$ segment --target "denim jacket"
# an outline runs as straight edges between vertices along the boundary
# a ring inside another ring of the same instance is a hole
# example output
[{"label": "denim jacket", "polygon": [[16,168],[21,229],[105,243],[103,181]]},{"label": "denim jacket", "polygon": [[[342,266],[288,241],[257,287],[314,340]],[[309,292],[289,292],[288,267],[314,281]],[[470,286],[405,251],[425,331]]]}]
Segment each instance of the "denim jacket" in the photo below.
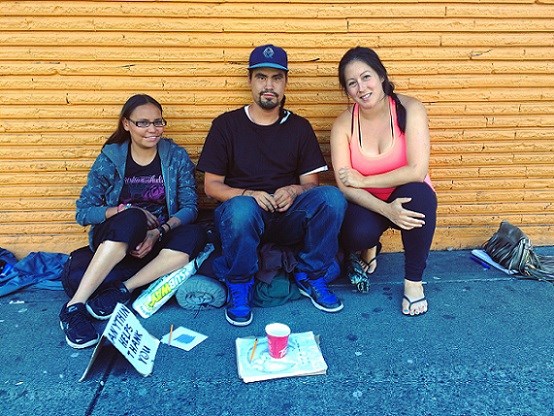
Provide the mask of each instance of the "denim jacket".
[{"label": "denim jacket", "polygon": [[[124,182],[125,168],[129,145],[127,141],[121,144],[109,144],[104,147],[92,166],[87,179],[87,183],[83,188],[80,196],[76,203],[76,221],[83,226],[92,225],[89,234],[89,243],[92,247],[92,234],[95,225],[102,223],[106,219],[105,214],[107,209],[118,205],[120,195]],[[196,186],[194,171],[195,167],[185,149],[176,144],[173,140],[163,137],[157,145],[161,163],[161,167],[166,193],[166,200],[169,216],[178,218],[183,225],[194,221],[198,213]]]}]

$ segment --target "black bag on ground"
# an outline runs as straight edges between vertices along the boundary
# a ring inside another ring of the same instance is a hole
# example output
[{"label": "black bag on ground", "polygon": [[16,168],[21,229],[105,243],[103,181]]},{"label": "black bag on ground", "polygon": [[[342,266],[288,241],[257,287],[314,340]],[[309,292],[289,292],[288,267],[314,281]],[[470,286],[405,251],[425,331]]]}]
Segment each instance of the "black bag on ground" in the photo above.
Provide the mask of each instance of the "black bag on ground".
[{"label": "black bag on ground", "polygon": [[514,270],[524,278],[542,280],[554,282],[554,256],[537,255],[529,238],[522,230],[506,221],[502,221],[498,230],[483,246],[484,251],[496,262],[508,270]]},{"label": "black bag on ground", "polygon": [[[62,273],[61,280],[63,287],[68,296],[72,297],[76,291],[88,266],[92,259],[94,254],[88,245],[75,250],[70,253],[68,261],[66,262]],[[138,262],[134,262],[126,257],[112,269],[95,293],[99,292],[114,282],[127,280],[135,274],[142,267]]]}]

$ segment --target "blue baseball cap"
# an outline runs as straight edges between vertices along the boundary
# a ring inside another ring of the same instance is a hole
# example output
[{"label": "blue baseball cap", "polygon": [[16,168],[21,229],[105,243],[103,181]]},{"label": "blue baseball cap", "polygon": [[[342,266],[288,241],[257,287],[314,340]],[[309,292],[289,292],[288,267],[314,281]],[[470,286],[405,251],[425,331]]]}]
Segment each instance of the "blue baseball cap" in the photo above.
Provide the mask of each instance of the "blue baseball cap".
[{"label": "blue baseball cap", "polygon": [[249,69],[261,68],[266,67],[280,69],[288,72],[288,61],[287,54],[284,49],[270,44],[266,44],[255,48],[250,54],[248,70]]}]

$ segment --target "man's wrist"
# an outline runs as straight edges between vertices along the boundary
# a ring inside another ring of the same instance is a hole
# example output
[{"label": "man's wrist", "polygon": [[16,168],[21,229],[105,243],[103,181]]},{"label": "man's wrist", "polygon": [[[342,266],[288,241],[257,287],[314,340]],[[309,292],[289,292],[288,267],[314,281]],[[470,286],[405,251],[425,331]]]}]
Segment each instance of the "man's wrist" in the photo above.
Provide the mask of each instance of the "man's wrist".
[{"label": "man's wrist", "polygon": [[300,190],[299,194],[309,190],[318,186],[318,185],[312,183],[308,183],[306,184],[298,185]]},{"label": "man's wrist", "polygon": [[309,188],[305,188],[305,185],[294,185],[294,187],[295,197],[299,195]]}]

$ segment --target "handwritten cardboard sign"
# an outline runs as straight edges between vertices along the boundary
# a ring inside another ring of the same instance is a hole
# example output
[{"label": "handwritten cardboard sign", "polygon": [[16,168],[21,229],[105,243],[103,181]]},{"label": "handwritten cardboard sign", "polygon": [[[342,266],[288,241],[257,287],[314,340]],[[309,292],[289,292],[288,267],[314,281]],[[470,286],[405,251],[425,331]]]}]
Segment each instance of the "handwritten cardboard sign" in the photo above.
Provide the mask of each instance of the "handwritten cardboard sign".
[{"label": "handwritten cardboard sign", "polygon": [[147,376],[152,373],[155,358],[159,345],[160,341],[147,332],[142,326],[132,311],[123,304],[118,303],[94,351],[90,361],[79,381],[84,380],[93,364],[101,349],[105,339],[109,341],[133,366],[142,375]]}]

